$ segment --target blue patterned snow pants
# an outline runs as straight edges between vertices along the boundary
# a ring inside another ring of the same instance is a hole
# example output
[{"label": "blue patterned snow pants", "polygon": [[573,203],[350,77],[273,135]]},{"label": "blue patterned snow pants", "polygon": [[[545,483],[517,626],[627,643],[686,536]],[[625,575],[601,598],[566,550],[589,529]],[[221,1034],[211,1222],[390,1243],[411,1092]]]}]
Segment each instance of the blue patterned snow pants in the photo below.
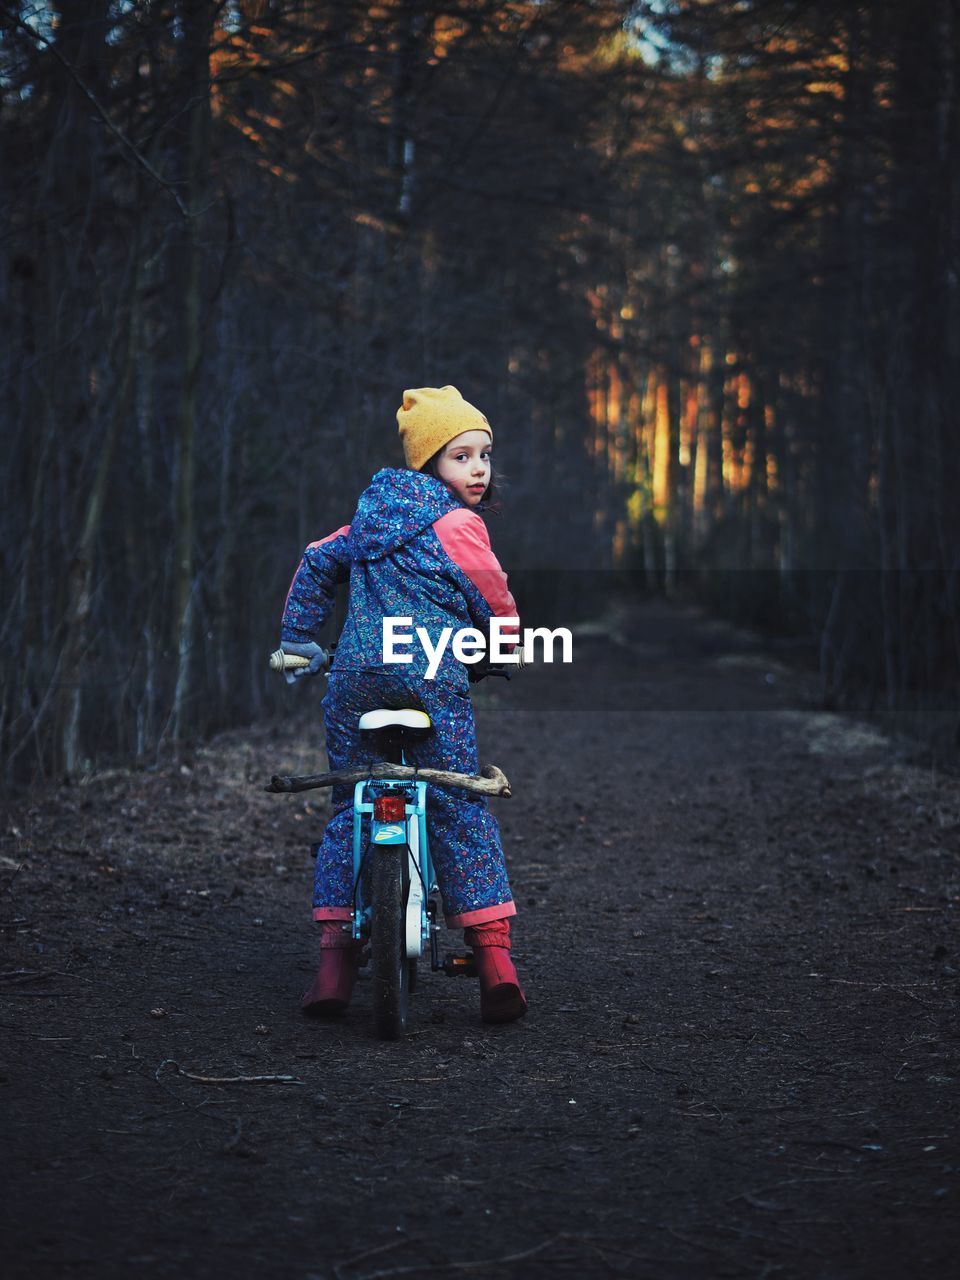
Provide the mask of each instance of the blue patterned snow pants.
[{"label": "blue patterned snow pants", "polygon": [[[361,713],[381,707],[422,709],[431,717],[432,731],[421,740],[406,746],[407,763],[474,774],[478,768],[475,726],[470,697],[439,681],[430,681],[377,670],[333,671],[323,703],[327,751],[332,770],[369,763],[371,747],[357,727]],[[444,904],[446,923],[452,927],[465,927],[515,915],[497,823],[483,797],[430,785],[427,789],[427,827],[431,853]],[[333,815],[318,846],[314,886],[314,919],[350,919],[353,896],[352,827],[353,785],[333,787]]]}]

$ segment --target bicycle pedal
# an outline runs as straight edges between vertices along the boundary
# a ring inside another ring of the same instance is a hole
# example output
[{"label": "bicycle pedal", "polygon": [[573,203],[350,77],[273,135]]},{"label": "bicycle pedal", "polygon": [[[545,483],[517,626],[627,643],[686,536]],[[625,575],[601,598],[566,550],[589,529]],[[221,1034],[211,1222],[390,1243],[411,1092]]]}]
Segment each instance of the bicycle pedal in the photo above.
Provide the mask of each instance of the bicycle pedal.
[{"label": "bicycle pedal", "polygon": [[451,977],[474,977],[478,975],[472,955],[463,955],[451,954],[444,957],[442,968],[444,973]]}]

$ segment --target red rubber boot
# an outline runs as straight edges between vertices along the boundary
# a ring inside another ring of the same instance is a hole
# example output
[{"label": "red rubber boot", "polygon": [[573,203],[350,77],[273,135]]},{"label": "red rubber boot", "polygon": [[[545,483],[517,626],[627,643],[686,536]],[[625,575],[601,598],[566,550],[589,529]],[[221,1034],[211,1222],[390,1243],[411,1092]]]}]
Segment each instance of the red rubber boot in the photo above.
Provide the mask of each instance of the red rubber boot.
[{"label": "red rubber boot", "polygon": [[509,917],[468,927],[464,931],[465,943],[472,948],[474,962],[480,981],[481,1018],[486,1023],[506,1023],[523,1017],[527,1011],[527,1002],[510,955],[510,936]]},{"label": "red rubber boot", "polygon": [[356,980],[362,943],[352,938],[350,923],[335,920],[320,921],[320,955],[318,971],[312,985],[304,994],[301,1001],[301,1012],[308,1017],[325,1018],[338,1016],[347,1009]]}]

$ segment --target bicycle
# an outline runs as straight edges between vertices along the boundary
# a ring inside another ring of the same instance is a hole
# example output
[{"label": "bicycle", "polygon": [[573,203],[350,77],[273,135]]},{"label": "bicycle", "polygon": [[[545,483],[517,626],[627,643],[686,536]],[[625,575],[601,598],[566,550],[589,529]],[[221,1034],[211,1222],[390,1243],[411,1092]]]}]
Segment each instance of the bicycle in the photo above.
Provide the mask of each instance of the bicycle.
[{"label": "bicycle", "polygon": [[[511,793],[507,779],[495,765],[485,765],[477,776],[407,765],[405,748],[411,735],[430,733],[430,717],[422,710],[380,708],[362,713],[357,727],[371,736],[377,762],[367,766],[302,777],[273,777],[267,791],[288,793],[341,783],[353,783],[353,938],[369,947],[375,1032],[383,1040],[400,1040],[406,1031],[410,996],[417,984],[419,958],[429,949],[431,971],[453,976],[475,976],[471,955],[450,954],[440,961],[437,895],[439,891],[430,854],[426,820],[427,784],[461,788],[483,795],[508,797]],[[308,665],[310,660],[278,650],[270,656],[270,668],[280,672]],[[483,674],[510,676],[506,669],[490,666]],[[323,665],[329,672],[332,650],[324,655]],[[370,829],[364,840],[365,818]]]}]

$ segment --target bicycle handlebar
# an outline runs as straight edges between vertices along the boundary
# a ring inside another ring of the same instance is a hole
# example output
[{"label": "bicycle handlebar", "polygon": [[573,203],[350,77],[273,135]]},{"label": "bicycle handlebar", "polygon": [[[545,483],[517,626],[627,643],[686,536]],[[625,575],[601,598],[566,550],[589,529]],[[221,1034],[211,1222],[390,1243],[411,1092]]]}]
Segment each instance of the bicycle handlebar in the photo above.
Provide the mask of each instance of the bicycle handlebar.
[{"label": "bicycle handlebar", "polygon": [[[300,669],[310,665],[311,659],[298,655],[290,654],[278,649],[269,656],[269,664],[270,670],[281,673],[288,670]],[[325,652],[325,665],[329,666],[332,659],[332,650]]]},{"label": "bicycle handlebar", "polygon": [[[269,669],[278,673],[305,668],[310,665],[311,659],[298,655],[287,653],[281,648],[271,653],[269,659]],[[515,663],[489,665],[479,664],[481,669],[478,675],[503,677],[509,680],[513,670],[522,670],[526,664],[521,650]],[[324,667],[329,668],[333,658],[333,648],[325,652]],[[474,664],[468,664],[468,671],[477,669]]]},{"label": "bicycle handlebar", "polygon": [[467,664],[468,674],[472,684],[488,676],[497,676],[509,680],[514,672],[521,670],[527,665],[524,660],[522,648],[517,652],[516,661],[493,664],[489,664],[483,659],[479,664]]}]

